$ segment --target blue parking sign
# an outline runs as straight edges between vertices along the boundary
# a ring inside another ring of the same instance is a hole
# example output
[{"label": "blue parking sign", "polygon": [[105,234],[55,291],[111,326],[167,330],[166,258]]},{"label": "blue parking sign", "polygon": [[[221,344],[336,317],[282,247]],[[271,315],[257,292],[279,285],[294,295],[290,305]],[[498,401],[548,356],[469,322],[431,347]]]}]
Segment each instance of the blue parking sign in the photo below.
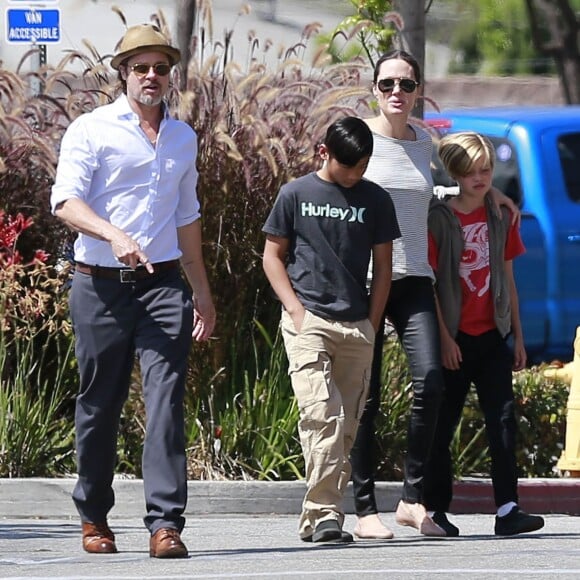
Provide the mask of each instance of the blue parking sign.
[{"label": "blue parking sign", "polygon": [[60,42],[60,9],[38,9],[34,8],[22,9],[14,9],[8,8],[6,21],[7,25],[6,36],[7,43],[34,43],[39,44],[56,43]]}]

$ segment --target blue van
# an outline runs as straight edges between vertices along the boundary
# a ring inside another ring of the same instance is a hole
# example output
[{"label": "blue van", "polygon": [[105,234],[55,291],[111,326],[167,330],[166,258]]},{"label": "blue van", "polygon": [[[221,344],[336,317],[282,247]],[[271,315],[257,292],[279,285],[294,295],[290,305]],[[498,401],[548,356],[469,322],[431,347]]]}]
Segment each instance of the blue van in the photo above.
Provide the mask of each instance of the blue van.
[{"label": "blue van", "polygon": [[[484,134],[494,143],[497,157],[493,183],[517,202],[522,212],[521,235],[527,251],[524,255],[514,260],[514,270],[519,293],[520,310],[526,347],[530,362],[548,361],[552,359],[571,360],[576,329],[580,324],[580,106],[560,106],[526,107],[509,107],[447,110],[440,113],[426,113],[425,122],[442,134],[469,130]],[[435,170],[434,178],[446,185]]]}]

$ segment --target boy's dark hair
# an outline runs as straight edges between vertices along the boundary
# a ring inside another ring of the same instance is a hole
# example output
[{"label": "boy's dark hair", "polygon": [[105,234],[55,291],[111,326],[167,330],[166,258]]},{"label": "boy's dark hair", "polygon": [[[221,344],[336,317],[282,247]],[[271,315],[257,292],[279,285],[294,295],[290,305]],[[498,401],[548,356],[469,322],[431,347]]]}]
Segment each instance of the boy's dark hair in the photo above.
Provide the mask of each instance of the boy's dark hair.
[{"label": "boy's dark hair", "polygon": [[324,145],[327,147],[329,155],[340,163],[353,168],[362,158],[371,156],[373,149],[373,139],[371,131],[365,122],[361,119],[356,117],[349,116],[340,119],[336,121],[328,127],[324,141]]}]

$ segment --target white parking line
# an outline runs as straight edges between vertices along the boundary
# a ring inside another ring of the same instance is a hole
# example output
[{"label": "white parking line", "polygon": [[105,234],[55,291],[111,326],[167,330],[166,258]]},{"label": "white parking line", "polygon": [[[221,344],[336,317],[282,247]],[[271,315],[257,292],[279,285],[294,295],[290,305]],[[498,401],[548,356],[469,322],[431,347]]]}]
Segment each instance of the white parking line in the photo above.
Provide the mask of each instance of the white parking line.
[{"label": "white parking line", "polygon": [[[431,576],[438,575],[448,576],[462,574],[472,576],[476,575],[521,576],[534,577],[539,576],[580,575],[580,569],[566,568],[540,570],[496,569],[487,568],[483,569],[415,569],[378,568],[374,569],[332,570],[332,577],[347,576],[355,577],[361,574],[391,574],[406,575],[411,577],[423,574]],[[290,577],[301,578],[313,576],[320,577],[324,572],[320,570],[308,570],[278,571],[274,572],[268,572],[228,573],[191,575],[187,574],[188,580],[243,578],[270,577]],[[109,576],[82,576],[83,580],[103,580],[107,579],[126,580],[143,580],[143,576],[119,576],[114,574]],[[184,576],[182,574],[177,576],[147,576],[147,580],[183,580]],[[20,577],[10,577],[11,580],[46,580],[46,576],[38,577],[28,575]],[[78,576],[51,576],[51,580],[78,580]]]}]

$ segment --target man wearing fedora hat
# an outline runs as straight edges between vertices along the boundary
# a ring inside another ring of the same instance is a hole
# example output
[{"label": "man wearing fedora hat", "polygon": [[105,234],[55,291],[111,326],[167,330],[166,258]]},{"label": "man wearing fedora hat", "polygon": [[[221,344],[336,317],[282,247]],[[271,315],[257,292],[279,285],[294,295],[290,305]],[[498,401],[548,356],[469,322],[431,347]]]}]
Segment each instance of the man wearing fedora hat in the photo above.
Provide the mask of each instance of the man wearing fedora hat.
[{"label": "man wearing fedora hat", "polygon": [[[93,553],[113,553],[118,550],[106,517],[114,504],[113,480],[120,413],[129,391],[135,355],[139,359],[147,418],[142,461],[146,509],[144,521],[150,533],[150,556],[161,558],[187,557],[188,552],[181,539],[187,494],[183,399],[191,340],[206,341],[215,326],[215,312],[204,264],[201,245],[200,206],[196,193],[198,175],[196,170],[197,136],[190,126],[170,117],[164,99],[168,89],[171,69],[180,59],[180,53],[154,25],[144,24],[128,28],[110,65],[118,72],[123,92],[114,102],[82,115],[70,124],[63,138],[51,202],[52,212],[79,234],[75,243],[75,269],[70,296],[70,310],[75,334],[80,383],[75,415],[78,480],[72,495],[81,518],[84,550]],[[179,263],[191,287],[181,277]]]}]

